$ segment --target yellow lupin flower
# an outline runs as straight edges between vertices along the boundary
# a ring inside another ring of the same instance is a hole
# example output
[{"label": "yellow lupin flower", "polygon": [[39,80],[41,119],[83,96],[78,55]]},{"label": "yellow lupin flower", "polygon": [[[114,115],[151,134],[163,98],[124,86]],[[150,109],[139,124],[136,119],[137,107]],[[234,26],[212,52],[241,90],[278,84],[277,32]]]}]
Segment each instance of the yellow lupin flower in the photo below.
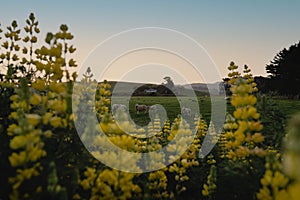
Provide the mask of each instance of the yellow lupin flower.
[{"label": "yellow lupin flower", "polygon": [[231,150],[230,150],[227,155],[227,158],[234,160],[236,159],[236,154]]},{"label": "yellow lupin flower", "polygon": [[17,119],[18,117],[17,112],[11,112],[9,116],[10,119]]},{"label": "yellow lupin flower", "polygon": [[240,143],[241,143],[245,140],[245,136],[243,131],[239,129],[238,130],[234,132],[234,136],[235,140],[239,142]]},{"label": "yellow lupin flower", "polygon": [[203,190],[201,191],[203,196],[208,196],[209,194],[208,188],[207,184],[204,184],[203,186]]},{"label": "yellow lupin flower", "polygon": [[[291,198],[286,190],[280,190],[277,194],[275,198],[275,200],[296,200]],[[300,196],[298,197],[296,198],[299,199],[300,197]]]},{"label": "yellow lupin flower", "polygon": [[264,140],[264,136],[260,133],[255,133],[256,134],[252,135],[252,138],[253,142],[258,143],[265,141]]},{"label": "yellow lupin flower", "polygon": [[56,116],[52,117],[51,116],[50,123],[54,128],[60,127],[58,126],[61,126],[61,118]]},{"label": "yellow lupin flower", "polygon": [[49,121],[53,115],[54,114],[48,112],[44,114],[42,118],[42,121],[44,125],[48,124]]},{"label": "yellow lupin flower", "polygon": [[22,169],[18,169],[17,172],[18,173],[26,179],[28,180],[29,179],[33,176],[35,176],[39,175],[38,171],[33,167],[32,168]]},{"label": "yellow lupin flower", "polygon": [[225,143],[225,147],[228,149],[230,149],[234,146],[233,145],[232,141],[229,141]]},{"label": "yellow lupin flower", "polygon": [[249,149],[247,147],[239,146],[237,150],[236,151],[236,155],[240,158],[244,158],[248,156],[249,154]]},{"label": "yellow lupin flower", "polygon": [[283,175],[283,174],[278,171],[276,171],[272,180],[271,186],[272,185],[274,187],[278,187],[282,188],[286,186],[289,180],[288,178]]},{"label": "yellow lupin flower", "polygon": [[64,93],[66,90],[65,84],[63,83],[61,83],[51,82],[49,86],[49,89],[53,92],[60,94],[60,93]]},{"label": "yellow lupin flower", "polygon": [[9,160],[12,167],[16,167],[22,165],[26,162],[27,157],[25,152],[23,151],[19,152],[21,153],[15,153],[15,152],[11,154],[13,155],[9,156]]},{"label": "yellow lupin flower", "polygon": [[34,127],[40,122],[41,118],[42,117],[37,114],[26,114],[26,116],[28,123],[32,125]]},{"label": "yellow lupin flower", "polygon": [[263,129],[263,125],[259,122],[252,121],[248,123],[249,125],[250,130],[255,131],[261,131]]},{"label": "yellow lupin flower", "polygon": [[36,81],[32,83],[32,87],[37,90],[42,91],[44,91],[46,87],[46,85],[45,81],[41,79],[37,79]]},{"label": "yellow lupin flower", "polygon": [[279,200],[290,199],[287,193],[286,188],[288,184],[289,180],[281,171],[281,167],[279,162],[278,157],[275,153],[269,152],[269,153],[266,158],[266,163],[265,165],[266,169],[265,173],[263,177],[260,181],[262,186],[258,193],[256,195],[258,200],[271,199]]},{"label": "yellow lupin flower", "polygon": [[34,147],[29,151],[28,155],[28,159],[33,162],[37,161],[40,158],[46,156],[46,152],[38,147],[36,147],[38,146]]},{"label": "yellow lupin flower", "polygon": [[50,105],[50,107],[54,110],[59,112],[60,113],[64,113],[66,110],[67,106],[65,101],[54,99],[56,100],[49,101]]},{"label": "yellow lupin flower", "polygon": [[289,196],[289,200],[299,200],[300,198],[300,183],[298,182],[295,183],[288,187],[287,191],[288,191]]},{"label": "yellow lupin flower", "polygon": [[22,129],[18,126],[16,124],[12,124],[10,125],[9,126],[7,130],[8,134],[9,135],[13,135],[13,133],[16,134],[21,134],[22,133]]},{"label": "yellow lupin flower", "polygon": [[14,149],[18,149],[24,147],[26,145],[27,141],[26,136],[22,135],[18,135],[20,136],[15,136],[10,142],[10,148]]},{"label": "yellow lupin flower", "polygon": [[264,157],[266,155],[266,151],[265,150],[261,148],[255,147],[252,151],[253,153],[259,157]]},{"label": "yellow lupin flower", "polygon": [[50,138],[52,135],[52,131],[48,130],[44,132],[45,137]]},{"label": "yellow lupin flower", "polygon": [[241,119],[242,117],[243,112],[241,108],[239,108],[235,110],[233,114],[233,116],[237,119]]},{"label": "yellow lupin flower", "polygon": [[[246,65],[245,67],[243,76],[235,70],[239,68],[232,62],[229,68],[231,71],[229,74],[230,79],[228,82],[231,86],[230,90],[232,93],[231,99],[231,103],[235,108],[233,115],[234,119],[228,118],[224,127],[228,133],[228,131],[233,132],[233,137],[225,133],[224,135],[225,139],[225,143],[224,145],[227,149],[227,157],[229,158],[236,159],[236,155],[239,158],[243,158],[249,155],[255,155],[261,157],[265,155],[265,151],[263,149],[257,148],[257,145],[263,141],[264,137],[259,133],[263,128],[262,124],[258,120],[260,116],[255,107],[253,106],[257,103],[257,98],[253,94],[257,89],[250,69]],[[238,127],[230,126],[230,123],[238,122]]]},{"label": "yellow lupin flower", "polygon": [[39,105],[40,104],[42,100],[41,96],[35,93],[30,97],[29,102],[33,105]]},{"label": "yellow lupin flower", "polygon": [[262,188],[264,189],[260,189],[258,193],[256,195],[257,199],[260,200],[273,200],[272,196],[270,194],[270,190],[267,188]]}]

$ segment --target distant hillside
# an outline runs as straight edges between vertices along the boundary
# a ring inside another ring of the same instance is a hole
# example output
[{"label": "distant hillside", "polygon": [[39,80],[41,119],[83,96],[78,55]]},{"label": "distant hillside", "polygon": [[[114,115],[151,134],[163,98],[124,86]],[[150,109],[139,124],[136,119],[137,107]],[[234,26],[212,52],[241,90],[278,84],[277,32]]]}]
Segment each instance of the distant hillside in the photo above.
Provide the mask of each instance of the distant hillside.
[{"label": "distant hillside", "polygon": [[193,84],[188,85],[184,85],[183,87],[188,88],[190,88],[190,85],[192,86],[193,90],[200,92],[207,93],[209,93],[209,89],[211,93],[211,95],[218,95],[220,94],[219,89],[220,91],[219,86],[220,82],[215,82],[217,83],[207,83],[209,84],[201,83],[191,83]]},{"label": "distant hillside", "polygon": [[179,85],[175,85],[174,88],[174,93],[166,87],[164,85],[158,84],[137,83],[133,82],[123,82],[109,81],[112,87],[111,91],[113,91],[113,94],[119,96],[173,96],[193,96],[195,92],[197,96],[203,96],[208,95],[208,90],[205,84],[192,84],[193,91],[188,85],[183,86]]}]

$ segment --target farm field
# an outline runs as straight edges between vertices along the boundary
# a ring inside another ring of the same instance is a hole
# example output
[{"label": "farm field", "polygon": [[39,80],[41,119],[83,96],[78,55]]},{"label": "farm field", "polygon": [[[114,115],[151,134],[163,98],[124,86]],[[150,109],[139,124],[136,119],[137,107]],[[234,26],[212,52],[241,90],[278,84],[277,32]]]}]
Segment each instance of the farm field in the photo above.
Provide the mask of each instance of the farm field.
[{"label": "farm field", "polygon": [[274,99],[274,101],[278,106],[278,107],[285,115],[288,118],[297,113],[300,112],[300,100],[296,100],[282,99]]},{"label": "farm field", "polygon": [[[134,96],[130,98],[129,105],[129,112],[131,116],[131,117],[137,124],[144,125],[150,120],[148,114],[142,113],[137,114],[135,110],[135,104],[144,104],[149,106],[152,105],[158,104],[162,105],[165,109],[168,117],[171,122],[181,113],[180,104],[179,100],[175,97],[165,97],[153,96],[149,97],[145,96]],[[206,120],[209,120],[210,116],[210,98],[201,97],[197,97],[197,98],[199,105],[200,112]],[[187,101],[192,101],[192,98],[188,97],[181,97]],[[192,112],[192,116],[194,116],[195,112],[193,110]],[[118,97],[121,99],[122,101],[122,97]],[[116,103],[118,103],[118,100],[116,100]]]},{"label": "farm field", "polygon": [[[150,96],[134,96],[130,98],[129,105],[129,112],[133,120],[139,125],[144,125],[148,123],[150,119],[148,115],[143,113],[137,114],[134,108],[135,104],[143,104],[148,105],[161,104],[166,110],[170,121],[172,122],[177,116],[181,112],[180,107],[179,101],[178,101],[177,97],[172,97]],[[300,111],[300,100],[282,99],[278,98],[274,98],[266,97],[274,103],[275,103],[277,108],[282,111],[286,119]],[[197,98],[199,105],[200,113],[203,118],[206,122],[210,122],[211,108],[211,101],[210,97],[198,96]],[[226,105],[226,111],[231,114],[234,109],[229,102],[229,99]],[[122,97],[117,97],[115,103],[119,103],[122,102]],[[188,101],[192,101],[192,97],[182,97]],[[213,97],[217,99],[221,99],[223,97]],[[191,115],[194,115],[193,111]]]}]

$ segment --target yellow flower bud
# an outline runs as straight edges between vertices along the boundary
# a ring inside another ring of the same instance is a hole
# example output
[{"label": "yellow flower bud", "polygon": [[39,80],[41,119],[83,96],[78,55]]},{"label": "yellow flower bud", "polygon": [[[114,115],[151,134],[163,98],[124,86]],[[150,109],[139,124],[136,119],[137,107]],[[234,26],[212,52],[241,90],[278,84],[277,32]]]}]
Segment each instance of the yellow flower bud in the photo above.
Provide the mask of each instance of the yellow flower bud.
[{"label": "yellow flower bud", "polygon": [[52,117],[50,120],[50,124],[55,128],[59,127],[60,125],[61,127],[61,118],[56,116]]},{"label": "yellow flower bud", "polygon": [[9,116],[10,119],[17,119],[18,117],[17,112],[11,112]]},{"label": "yellow flower bud", "polygon": [[46,155],[46,152],[38,147],[37,146],[32,149],[31,150],[28,154],[28,157],[30,161],[34,162],[40,158]]},{"label": "yellow flower bud", "polygon": [[227,155],[227,158],[230,159],[235,160],[236,158],[236,154],[231,150],[230,150]]},{"label": "yellow flower bud", "polygon": [[66,91],[66,87],[65,87],[64,83],[60,83],[52,82],[51,84],[50,82],[49,89],[52,91],[58,93],[64,93]]},{"label": "yellow flower bud", "polygon": [[247,147],[239,146],[237,150],[236,149],[236,153],[239,158],[243,158],[248,156],[249,152],[249,149]]},{"label": "yellow flower bud", "polygon": [[42,121],[44,125],[48,124],[49,121],[52,116],[52,113],[47,112],[47,114],[46,112],[42,118]]},{"label": "yellow flower bud", "polygon": [[24,164],[26,160],[26,153],[23,151],[17,154],[18,153],[12,153],[11,157],[10,155],[9,157],[9,161],[12,167],[15,167],[20,166]]},{"label": "yellow flower bud", "polygon": [[32,87],[37,90],[42,91],[44,91],[46,87],[46,85],[45,81],[41,79],[37,79],[36,82],[32,83]]},{"label": "yellow flower bud", "polygon": [[41,117],[37,114],[26,114],[26,116],[28,123],[32,125],[32,126],[36,126],[40,121]]},{"label": "yellow flower bud", "polygon": [[236,119],[241,119],[243,112],[241,108],[237,109],[236,109],[233,114]]},{"label": "yellow flower bud", "polygon": [[25,146],[26,142],[27,144],[26,137],[22,135],[18,136],[15,136],[10,142],[10,148],[14,149],[18,149]]},{"label": "yellow flower bud", "polygon": [[296,200],[300,199],[300,184],[299,182],[295,182],[297,183],[294,183],[290,186],[289,186],[287,190],[289,195],[289,200]]},{"label": "yellow flower bud", "polygon": [[263,140],[264,142],[264,135],[263,137],[261,133],[255,133],[252,137],[253,142],[258,143],[262,142]]},{"label": "yellow flower bud", "polygon": [[48,130],[44,132],[45,137],[50,138],[52,135],[52,131]]},{"label": "yellow flower bud", "polygon": [[253,122],[249,122],[249,128],[253,131],[261,131],[263,129],[263,125],[259,122],[257,122],[251,121]]},{"label": "yellow flower bud", "polygon": [[32,105],[39,105],[40,104],[42,99],[41,96],[35,93],[30,97],[30,100],[29,100]]}]

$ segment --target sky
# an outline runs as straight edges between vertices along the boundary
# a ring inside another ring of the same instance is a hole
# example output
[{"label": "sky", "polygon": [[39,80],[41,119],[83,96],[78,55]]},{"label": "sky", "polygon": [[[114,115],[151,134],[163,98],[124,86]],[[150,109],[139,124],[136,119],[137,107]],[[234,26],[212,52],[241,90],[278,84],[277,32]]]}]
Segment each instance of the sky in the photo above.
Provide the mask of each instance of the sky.
[{"label": "sky", "polygon": [[[187,1],[155,0],[151,1],[145,0],[134,0],[118,1],[114,0],[106,1],[97,0],[83,1],[72,0],[59,1],[55,0],[49,1],[36,1],[32,0],[22,1],[10,0],[2,3],[0,9],[0,21],[2,29],[10,24],[12,20],[17,20],[22,28],[29,14],[33,12],[38,19],[41,31],[40,38],[44,39],[47,32],[56,32],[61,24],[66,24],[75,37],[72,43],[78,48],[74,56],[81,70],[86,68],[91,54],[109,37],[128,30],[145,27],[160,27],[166,29],[172,29],[193,39],[204,49],[219,73],[220,77],[225,77],[227,73],[227,67],[232,60],[240,66],[246,64],[251,68],[254,75],[267,76],[265,68],[279,51],[300,41],[300,1],[294,0],[285,1],[267,0],[240,1],[236,0]],[[121,68],[128,63],[120,63],[114,67],[113,74],[102,74],[100,78],[117,79],[123,78],[130,81],[162,82],[164,76],[171,74],[175,82],[182,82],[182,75],[190,82],[200,82],[205,80],[205,74],[201,74],[202,78],[198,79],[191,75],[183,74],[173,62],[159,63],[167,58],[159,52],[156,56],[161,58],[152,63],[149,59],[138,63],[140,68],[134,71],[138,67],[134,65],[127,75]],[[135,59],[143,59],[148,51],[121,55],[124,61],[128,55]],[[182,66],[183,71],[191,71],[193,67]],[[121,44],[112,48],[119,48]],[[91,63],[98,63],[97,59]],[[186,45],[178,43],[177,46]],[[121,70],[123,74],[117,74]],[[143,39],[148,38],[146,34]]]}]

